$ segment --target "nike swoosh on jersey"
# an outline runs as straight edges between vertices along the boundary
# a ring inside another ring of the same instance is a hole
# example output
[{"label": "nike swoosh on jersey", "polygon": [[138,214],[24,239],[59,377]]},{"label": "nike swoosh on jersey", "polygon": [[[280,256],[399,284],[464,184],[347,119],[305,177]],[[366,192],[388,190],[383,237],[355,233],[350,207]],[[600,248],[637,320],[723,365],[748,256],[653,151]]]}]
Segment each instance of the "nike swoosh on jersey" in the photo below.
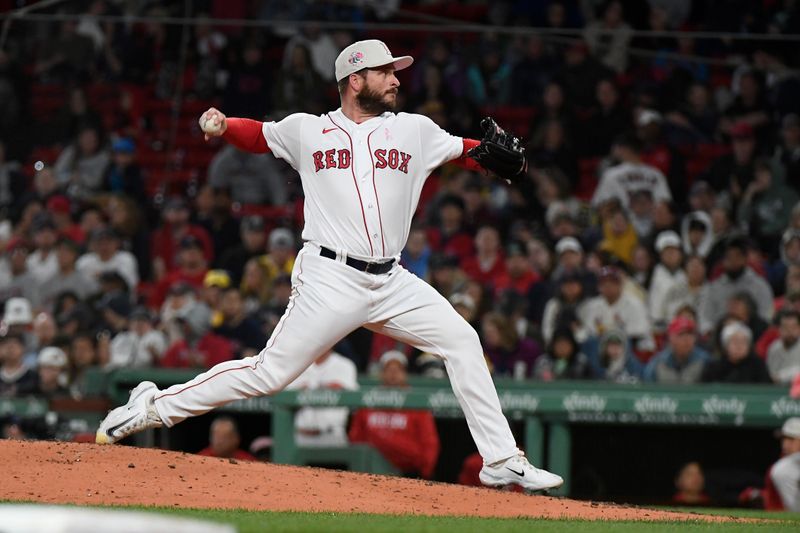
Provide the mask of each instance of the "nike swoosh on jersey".
[{"label": "nike swoosh on jersey", "polygon": [[327,128],[329,129],[324,129],[322,130],[322,134],[326,134],[330,132],[339,129],[337,128]]}]

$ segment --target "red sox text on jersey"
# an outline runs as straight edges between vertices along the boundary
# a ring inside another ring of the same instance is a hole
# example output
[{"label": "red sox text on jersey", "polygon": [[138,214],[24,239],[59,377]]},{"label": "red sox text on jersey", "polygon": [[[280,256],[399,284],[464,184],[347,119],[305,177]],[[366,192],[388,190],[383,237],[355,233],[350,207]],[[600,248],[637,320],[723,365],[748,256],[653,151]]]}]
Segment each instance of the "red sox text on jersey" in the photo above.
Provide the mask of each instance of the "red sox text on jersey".
[{"label": "red sox text on jersey", "polygon": [[[325,169],[349,169],[352,159],[349,149],[344,149],[331,149],[324,151],[318,150],[312,154],[314,162],[315,172]],[[408,165],[412,157],[411,155],[396,149],[386,149],[380,148],[373,151],[374,168],[379,169],[383,169],[388,168],[408,174]]]}]

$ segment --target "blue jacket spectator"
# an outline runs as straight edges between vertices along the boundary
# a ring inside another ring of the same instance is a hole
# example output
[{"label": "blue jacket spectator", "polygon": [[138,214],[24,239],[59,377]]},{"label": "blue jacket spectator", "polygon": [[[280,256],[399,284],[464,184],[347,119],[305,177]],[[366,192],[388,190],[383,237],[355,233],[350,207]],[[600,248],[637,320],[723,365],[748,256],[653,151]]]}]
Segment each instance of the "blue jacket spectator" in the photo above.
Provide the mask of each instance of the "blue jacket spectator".
[{"label": "blue jacket spectator", "polygon": [[644,370],[644,381],[675,384],[696,383],[700,381],[704,367],[710,359],[709,353],[697,346],[697,335],[696,324],[692,319],[682,316],[677,316],[670,324],[668,328],[669,345],[650,360]]},{"label": "blue jacket spectator", "polygon": [[595,379],[618,383],[638,383],[642,381],[644,367],[634,354],[624,332],[618,329],[607,330],[601,337],[592,337],[582,344],[582,350],[587,354]]}]

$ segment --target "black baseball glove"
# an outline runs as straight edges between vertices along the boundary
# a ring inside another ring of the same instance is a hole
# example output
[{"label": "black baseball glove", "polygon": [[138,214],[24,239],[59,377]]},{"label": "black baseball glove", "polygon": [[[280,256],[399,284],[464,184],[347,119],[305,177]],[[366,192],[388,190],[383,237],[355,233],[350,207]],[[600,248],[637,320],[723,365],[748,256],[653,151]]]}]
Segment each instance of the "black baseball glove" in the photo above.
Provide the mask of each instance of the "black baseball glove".
[{"label": "black baseball glove", "polygon": [[479,145],[469,150],[468,155],[484,168],[505,179],[510,183],[518,180],[524,175],[527,169],[527,161],[525,155],[525,151],[517,137],[506,132],[489,116],[481,120],[481,126],[484,131],[484,135]]}]

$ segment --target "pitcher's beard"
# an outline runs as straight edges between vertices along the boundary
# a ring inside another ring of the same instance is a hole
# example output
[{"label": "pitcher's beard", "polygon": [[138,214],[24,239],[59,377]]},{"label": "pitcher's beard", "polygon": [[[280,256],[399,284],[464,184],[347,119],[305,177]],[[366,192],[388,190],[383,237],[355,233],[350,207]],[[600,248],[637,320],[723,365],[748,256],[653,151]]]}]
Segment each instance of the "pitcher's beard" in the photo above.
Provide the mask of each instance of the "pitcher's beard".
[{"label": "pitcher's beard", "polygon": [[365,87],[360,93],[356,95],[356,101],[362,111],[368,114],[372,114],[379,115],[388,111],[394,111],[396,107],[396,96],[394,101],[390,102],[383,99],[387,96],[387,93],[381,94]]}]

